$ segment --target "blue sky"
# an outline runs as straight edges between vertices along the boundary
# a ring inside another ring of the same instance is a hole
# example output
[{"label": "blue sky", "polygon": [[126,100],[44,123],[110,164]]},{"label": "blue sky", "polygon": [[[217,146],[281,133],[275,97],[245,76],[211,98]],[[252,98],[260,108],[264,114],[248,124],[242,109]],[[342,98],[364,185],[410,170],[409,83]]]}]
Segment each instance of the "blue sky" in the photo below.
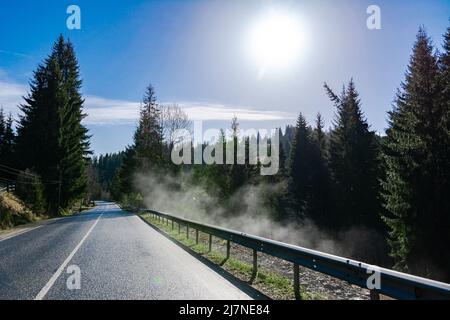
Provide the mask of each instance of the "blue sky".
[{"label": "blue sky", "polygon": [[[139,0],[53,1],[0,0],[0,105],[16,115],[20,98],[27,90],[27,84],[37,64],[45,58],[57,36],[61,33],[73,40],[79,60],[88,115],[86,123],[92,134],[92,147],[96,154],[122,150],[131,140],[139,104],[147,83],[153,83],[160,101],[166,103],[178,103],[194,119],[205,120],[205,127],[226,127],[235,113],[244,128],[272,128],[294,122],[298,113],[302,111],[311,122],[317,113],[321,111],[329,127],[333,118],[334,109],[324,93],[322,85],[325,81],[338,91],[352,76],[360,93],[364,112],[373,129],[382,132],[386,126],[386,113],[390,108],[396,89],[402,80],[418,27],[423,24],[439,48],[443,34],[449,25],[450,2],[444,0],[402,1],[326,0],[292,1],[213,1],[147,1]],[[298,61],[288,68],[266,72],[262,75],[247,53],[249,31],[255,21],[272,9],[287,13],[300,21],[305,39]],[[81,8],[82,30],[68,30],[66,26],[66,8],[74,3]],[[367,6],[375,4],[381,8],[382,30],[368,30],[366,26]]]}]

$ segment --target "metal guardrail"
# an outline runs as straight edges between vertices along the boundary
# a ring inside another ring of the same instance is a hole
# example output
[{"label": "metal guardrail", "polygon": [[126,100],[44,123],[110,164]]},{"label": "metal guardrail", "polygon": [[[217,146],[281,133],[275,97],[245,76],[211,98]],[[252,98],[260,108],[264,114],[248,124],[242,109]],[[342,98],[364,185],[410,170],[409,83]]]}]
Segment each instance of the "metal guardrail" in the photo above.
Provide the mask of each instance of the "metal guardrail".
[{"label": "metal guardrail", "polygon": [[371,298],[375,300],[380,298],[380,294],[397,299],[430,300],[450,300],[450,284],[419,277],[371,265],[357,261],[268,239],[198,222],[153,210],[143,209],[139,211],[148,213],[164,221],[168,225],[170,220],[173,228],[176,222],[180,233],[182,226],[187,228],[187,237],[189,237],[189,228],[196,229],[196,243],[199,243],[199,231],[209,234],[209,248],[211,252],[212,236],[227,240],[227,260],[230,256],[230,246],[231,242],[253,249],[253,273],[251,282],[256,278],[258,265],[257,261],[258,251],[293,263],[294,273],[294,291],[297,299],[300,299],[299,270],[300,266],[343,280],[351,284],[367,289],[367,280],[373,276],[379,276],[379,289],[371,289]]}]

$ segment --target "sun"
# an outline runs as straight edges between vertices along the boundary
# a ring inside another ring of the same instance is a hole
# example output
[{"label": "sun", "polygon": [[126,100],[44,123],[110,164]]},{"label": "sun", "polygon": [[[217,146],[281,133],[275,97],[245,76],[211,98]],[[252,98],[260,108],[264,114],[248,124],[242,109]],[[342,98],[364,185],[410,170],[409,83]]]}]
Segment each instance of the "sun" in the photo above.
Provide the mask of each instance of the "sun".
[{"label": "sun", "polygon": [[294,65],[299,59],[305,44],[305,34],[298,17],[292,14],[278,11],[271,11],[263,15],[252,24],[247,42],[250,59],[260,68],[260,72],[264,73],[269,70],[280,70]]}]

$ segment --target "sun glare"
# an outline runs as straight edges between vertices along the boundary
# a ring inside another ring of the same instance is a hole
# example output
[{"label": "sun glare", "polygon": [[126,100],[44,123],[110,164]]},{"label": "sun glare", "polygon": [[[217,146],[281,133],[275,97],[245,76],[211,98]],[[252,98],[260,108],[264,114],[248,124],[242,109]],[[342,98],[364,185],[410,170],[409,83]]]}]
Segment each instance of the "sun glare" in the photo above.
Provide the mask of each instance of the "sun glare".
[{"label": "sun glare", "polygon": [[252,26],[249,33],[248,50],[251,58],[257,65],[263,73],[269,70],[279,70],[291,66],[298,61],[304,47],[305,37],[298,17],[285,13],[272,11],[256,20]]}]

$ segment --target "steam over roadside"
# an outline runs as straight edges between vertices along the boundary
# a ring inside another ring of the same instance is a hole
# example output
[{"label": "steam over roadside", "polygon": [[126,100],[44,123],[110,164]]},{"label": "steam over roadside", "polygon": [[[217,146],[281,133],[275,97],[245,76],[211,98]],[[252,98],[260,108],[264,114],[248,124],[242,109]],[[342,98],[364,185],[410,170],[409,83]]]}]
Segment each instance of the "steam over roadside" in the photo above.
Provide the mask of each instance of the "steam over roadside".
[{"label": "steam over roadside", "polygon": [[264,202],[265,197],[271,192],[276,190],[279,186],[266,184],[252,185],[247,185],[238,190],[230,200],[239,203],[244,209],[237,212],[227,212],[225,208],[218,205],[219,199],[210,195],[203,186],[182,185],[180,178],[167,175],[162,176],[151,174],[141,174],[135,175],[135,183],[144,200],[144,204],[147,208],[172,214],[182,217],[263,237],[329,253],[357,259],[369,260],[373,263],[378,263],[379,243],[383,242],[381,236],[366,228],[354,228],[335,236],[321,230],[312,222],[307,220],[301,222],[291,222],[284,224],[273,220],[269,214],[269,209]]}]

